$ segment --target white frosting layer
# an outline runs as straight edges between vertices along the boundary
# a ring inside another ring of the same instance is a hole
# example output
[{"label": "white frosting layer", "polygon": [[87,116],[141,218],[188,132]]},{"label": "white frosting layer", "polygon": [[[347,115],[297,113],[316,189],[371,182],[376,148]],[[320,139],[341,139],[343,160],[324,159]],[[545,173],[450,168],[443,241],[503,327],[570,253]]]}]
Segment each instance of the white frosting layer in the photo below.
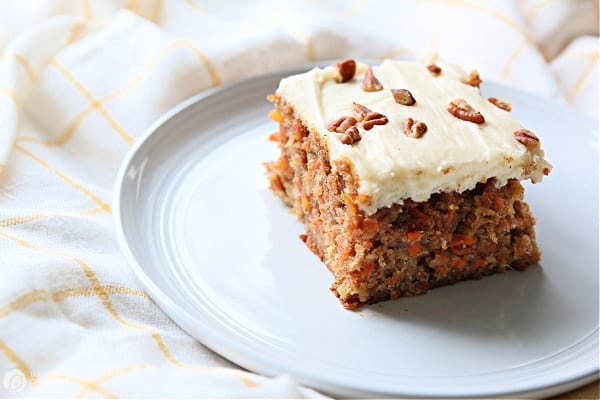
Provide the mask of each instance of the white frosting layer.
[{"label": "white frosting layer", "polygon": [[[527,148],[515,139],[514,132],[524,127],[506,111],[500,109],[481,96],[478,89],[461,82],[468,74],[458,66],[442,62],[435,63],[442,68],[441,76],[433,76],[423,63],[385,60],[380,66],[373,66],[374,75],[385,88],[377,92],[366,92],[361,89],[366,65],[358,64],[355,78],[345,83],[335,83],[336,71],[334,67],[316,68],[306,73],[289,77],[281,81],[277,92],[295,111],[308,127],[322,136],[328,145],[331,159],[345,159],[352,165],[359,179],[359,193],[370,196],[372,202],[358,205],[368,214],[409,198],[415,201],[426,201],[434,193],[445,191],[463,191],[474,188],[476,184],[494,176],[500,185],[504,185],[509,178],[528,179],[535,183],[542,179],[544,170],[552,167],[545,159],[541,147]],[[389,122],[367,131],[359,129],[362,139],[353,145],[344,145],[339,141],[341,134],[327,131],[328,124],[340,117],[352,115],[352,102],[358,103],[387,116]],[[485,123],[477,124],[459,119],[447,111],[449,102],[461,97],[485,117]],[[426,135],[416,139],[403,134],[402,121],[408,117],[425,122],[428,128]],[[396,103],[389,90],[394,89],[409,89],[417,103],[409,107]]]}]

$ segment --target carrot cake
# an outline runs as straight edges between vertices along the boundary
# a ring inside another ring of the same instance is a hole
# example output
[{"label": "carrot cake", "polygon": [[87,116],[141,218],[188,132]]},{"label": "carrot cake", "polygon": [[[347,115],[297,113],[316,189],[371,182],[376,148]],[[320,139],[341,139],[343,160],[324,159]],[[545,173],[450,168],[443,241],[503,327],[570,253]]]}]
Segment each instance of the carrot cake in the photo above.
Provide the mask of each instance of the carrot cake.
[{"label": "carrot cake", "polygon": [[456,65],[444,62],[428,63],[387,60],[376,66],[365,65],[349,59],[328,67],[315,69],[283,79],[270,99],[276,105],[269,117],[279,123],[279,130],[270,137],[278,143],[281,153],[279,159],[266,164],[271,190],[288,205],[305,225],[305,233],[300,237],[333,273],[332,291],[347,309],[390,299],[423,294],[436,287],[512,269],[522,269],[541,260],[534,230],[535,220],[523,198],[522,180],[541,181],[551,170],[537,136],[512,117],[510,103],[494,98],[482,98],[479,88],[481,81],[476,70],[468,73]]}]

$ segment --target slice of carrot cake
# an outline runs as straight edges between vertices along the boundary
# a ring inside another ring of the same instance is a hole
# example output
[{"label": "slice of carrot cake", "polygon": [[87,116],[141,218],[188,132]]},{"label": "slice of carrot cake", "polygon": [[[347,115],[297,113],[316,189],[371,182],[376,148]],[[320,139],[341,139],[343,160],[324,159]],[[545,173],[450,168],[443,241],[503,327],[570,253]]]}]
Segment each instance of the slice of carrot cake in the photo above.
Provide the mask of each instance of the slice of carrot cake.
[{"label": "slice of carrot cake", "polygon": [[429,289],[514,268],[522,269],[540,260],[534,229],[535,220],[523,198],[523,188],[519,180],[539,181],[550,172],[551,166],[545,159],[538,137],[512,117],[510,104],[494,98],[482,98],[479,89],[480,80],[476,70],[469,73],[450,63],[429,64],[387,60],[376,67],[345,60],[338,64],[285,78],[270,99],[275,105],[270,117],[279,124],[279,131],[271,136],[278,142],[281,152],[279,159],[266,165],[272,191],[293,209],[307,230],[301,237],[309,248],[327,265],[334,278],[331,289],[346,308],[354,309],[364,304],[426,293]]}]

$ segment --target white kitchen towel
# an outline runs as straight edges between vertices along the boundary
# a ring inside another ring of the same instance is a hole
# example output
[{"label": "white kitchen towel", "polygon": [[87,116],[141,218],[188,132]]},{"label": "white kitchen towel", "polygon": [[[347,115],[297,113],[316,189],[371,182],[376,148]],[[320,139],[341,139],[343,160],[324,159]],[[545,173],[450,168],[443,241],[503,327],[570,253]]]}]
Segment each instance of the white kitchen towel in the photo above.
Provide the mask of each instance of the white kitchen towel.
[{"label": "white kitchen towel", "polygon": [[[317,393],[283,375],[273,379],[241,370],[195,341],[169,320],[141,289],[116,244],[110,201],[116,172],[126,151],[151,122],[182,100],[214,86],[284,67],[319,60],[355,57],[374,59],[413,56],[434,52],[469,69],[478,68],[484,80],[496,81],[543,96],[562,99],[597,119],[598,95],[598,42],[596,17],[573,12],[575,5],[555,8],[556,1],[399,0],[392,2],[361,0],[294,1],[108,0],[20,0],[0,4],[0,396],[115,397],[318,397]],[[545,21],[551,21],[554,35],[549,38]],[[560,48],[551,41],[560,33]]]}]

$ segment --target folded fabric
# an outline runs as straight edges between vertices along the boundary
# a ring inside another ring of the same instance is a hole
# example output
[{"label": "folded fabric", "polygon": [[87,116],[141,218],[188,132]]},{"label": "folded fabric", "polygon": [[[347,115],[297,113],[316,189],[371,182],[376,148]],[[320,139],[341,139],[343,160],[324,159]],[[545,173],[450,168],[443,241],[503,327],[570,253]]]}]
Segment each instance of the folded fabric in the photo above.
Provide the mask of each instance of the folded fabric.
[{"label": "folded fabric", "polygon": [[497,81],[539,95],[560,99],[597,118],[598,96],[598,36],[576,38],[559,56],[548,62],[527,27],[517,1],[487,2],[470,0],[428,1],[401,0],[383,4],[368,1],[204,2],[191,0],[139,1],[26,1],[3,3],[0,8],[0,203],[0,374],[5,378],[0,390],[2,396],[117,397],[319,397],[319,393],[301,387],[288,376],[272,378],[244,371],[207,349],[175,325],[142,291],[117,246],[111,214],[111,198],[116,171],[129,147],[155,119],[184,99],[215,86],[289,66],[315,61],[352,57],[368,59],[415,57],[432,52],[470,68],[477,68],[484,80]]}]

